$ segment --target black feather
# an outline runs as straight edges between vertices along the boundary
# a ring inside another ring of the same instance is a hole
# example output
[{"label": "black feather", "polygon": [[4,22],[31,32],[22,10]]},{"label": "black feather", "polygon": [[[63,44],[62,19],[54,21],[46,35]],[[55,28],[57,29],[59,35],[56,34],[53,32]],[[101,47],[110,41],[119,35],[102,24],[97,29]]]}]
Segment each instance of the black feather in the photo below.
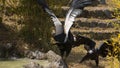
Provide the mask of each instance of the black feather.
[{"label": "black feather", "polygon": [[81,9],[87,6],[92,4],[92,1],[90,0],[73,0],[71,7],[73,7],[75,9]]},{"label": "black feather", "polygon": [[97,48],[99,52],[99,55],[103,57],[106,57],[107,56],[109,52],[111,52],[113,48],[112,45],[112,40],[107,40],[107,41],[102,43],[99,48]]},{"label": "black feather", "polygon": [[47,5],[45,0],[37,0],[38,4],[42,6],[44,8],[48,8],[49,9],[48,5]]}]

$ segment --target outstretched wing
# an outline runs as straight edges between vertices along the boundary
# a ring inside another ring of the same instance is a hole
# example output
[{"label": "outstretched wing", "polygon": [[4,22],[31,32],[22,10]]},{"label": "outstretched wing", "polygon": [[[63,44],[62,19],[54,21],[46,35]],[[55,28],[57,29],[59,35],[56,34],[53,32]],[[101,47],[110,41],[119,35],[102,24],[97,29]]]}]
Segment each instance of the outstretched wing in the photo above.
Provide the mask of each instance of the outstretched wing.
[{"label": "outstretched wing", "polygon": [[56,30],[55,35],[59,35],[59,34],[63,33],[63,28],[62,24],[58,19],[54,13],[50,10],[45,1],[46,0],[37,0],[39,4],[40,5],[41,5],[46,12],[51,16],[53,23],[54,21],[55,28],[55,32]]},{"label": "outstretched wing", "polygon": [[69,31],[72,25],[75,20],[76,17],[81,14],[84,7],[90,4],[91,4],[91,0],[73,0],[70,8],[67,14],[65,22],[64,29],[66,36],[64,42],[68,41],[67,40]]},{"label": "outstretched wing", "polygon": [[111,40],[107,40],[107,41],[102,43],[98,48],[98,51],[100,56],[105,57],[109,54],[110,51],[111,53],[113,48],[111,43],[112,41]]}]

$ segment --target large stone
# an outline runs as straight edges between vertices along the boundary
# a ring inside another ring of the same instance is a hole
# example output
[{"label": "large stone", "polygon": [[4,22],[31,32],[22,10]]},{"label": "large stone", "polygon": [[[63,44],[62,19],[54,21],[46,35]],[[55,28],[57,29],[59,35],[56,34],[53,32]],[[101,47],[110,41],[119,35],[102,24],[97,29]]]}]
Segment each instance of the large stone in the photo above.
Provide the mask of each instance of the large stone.
[{"label": "large stone", "polygon": [[68,68],[67,64],[66,63],[62,58],[62,57],[58,55],[54,52],[50,50],[50,52],[49,50],[47,54],[46,52],[47,59],[50,63],[48,68]]},{"label": "large stone", "polygon": [[[33,62],[28,63],[30,64],[24,65],[24,68],[68,68],[67,64],[66,63],[62,58],[62,57],[58,55],[54,52],[51,50],[46,53],[42,53],[42,52],[35,50],[37,51],[28,51],[27,57],[32,59],[43,60],[48,61],[48,62],[44,63],[48,65],[44,65]],[[42,65],[42,66],[41,67],[41,65]]]},{"label": "large stone", "polygon": [[46,59],[46,54],[42,52],[38,51],[35,51],[36,57],[36,59],[40,60],[45,59]]},{"label": "large stone", "polygon": [[32,59],[42,60],[46,58],[46,54],[37,50],[35,51],[27,51],[26,53],[26,57]]},{"label": "large stone", "polygon": [[57,62],[61,60],[62,58],[54,52],[51,50],[46,53],[47,59],[48,61],[53,62]]}]

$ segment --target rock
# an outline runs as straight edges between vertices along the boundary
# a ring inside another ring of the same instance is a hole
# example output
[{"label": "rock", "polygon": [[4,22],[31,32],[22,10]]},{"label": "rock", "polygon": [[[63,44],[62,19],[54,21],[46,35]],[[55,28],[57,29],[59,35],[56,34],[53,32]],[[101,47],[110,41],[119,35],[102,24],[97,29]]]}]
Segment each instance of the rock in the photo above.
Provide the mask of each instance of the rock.
[{"label": "rock", "polygon": [[35,59],[40,60],[46,59],[46,57],[45,53],[41,52],[37,50],[35,51],[29,51],[26,53],[26,57],[31,59]]},{"label": "rock", "polygon": [[23,68],[42,68],[44,67],[35,62],[31,62],[28,64],[23,66]]},{"label": "rock", "polygon": [[67,64],[65,62],[61,61],[59,62],[51,62],[47,68],[68,68]]},{"label": "rock", "polygon": [[68,68],[68,66],[64,60],[63,60],[61,56],[57,55],[57,54],[50,50],[50,52],[49,50],[47,54],[46,52],[47,59],[50,63],[48,68]]},{"label": "rock", "polygon": [[35,51],[28,51],[27,57],[33,59],[41,60],[45,60],[46,61],[47,60],[49,62],[45,63],[48,65],[46,66],[42,65],[44,66],[42,66],[34,62],[31,62],[31,63],[24,66],[24,68],[68,68],[67,64],[66,63],[62,58],[62,57],[58,55],[54,52],[51,50],[46,53],[43,53],[37,50]]},{"label": "rock", "polygon": [[47,59],[48,61],[53,62],[57,62],[62,59],[61,57],[51,50],[46,53]]},{"label": "rock", "polygon": [[46,59],[46,54],[37,50],[36,52],[35,50],[36,58],[36,59],[41,60]]},{"label": "rock", "polygon": [[25,55],[27,58],[33,59],[34,57],[33,51],[27,51]]}]

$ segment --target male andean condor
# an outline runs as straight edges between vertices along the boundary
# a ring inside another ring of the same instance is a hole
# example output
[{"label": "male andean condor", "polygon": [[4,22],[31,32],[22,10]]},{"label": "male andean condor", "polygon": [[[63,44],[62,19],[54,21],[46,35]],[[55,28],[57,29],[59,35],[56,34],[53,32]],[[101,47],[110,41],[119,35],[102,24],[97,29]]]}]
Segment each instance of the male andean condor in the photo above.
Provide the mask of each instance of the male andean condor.
[{"label": "male andean condor", "polygon": [[[91,51],[93,50],[95,46],[95,42],[90,39],[86,37],[78,36],[74,37],[70,30],[70,29],[72,25],[75,20],[76,17],[82,13],[84,7],[89,6],[87,5],[91,5],[93,0],[73,0],[69,10],[68,9],[68,13],[67,13],[64,25],[62,24],[56,16],[49,8],[45,1],[46,0],[38,0],[39,6],[40,4],[45,11],[46,12],[49,14],[52,19],[53,23],[54,21],[55,29],[55,34],[54,38],[57,43],[56,43],[58,46],[60,50],[61,55],[63,58],[64,53],[66,53],[65,57],[67,57],[69,54],[72,48],[72,47],[77,46],[81,44],[86,44],[86,45],[89,49],[88,53],[89,52],[93,52]],[[83,40],[85,41],[82,41]]]}]

